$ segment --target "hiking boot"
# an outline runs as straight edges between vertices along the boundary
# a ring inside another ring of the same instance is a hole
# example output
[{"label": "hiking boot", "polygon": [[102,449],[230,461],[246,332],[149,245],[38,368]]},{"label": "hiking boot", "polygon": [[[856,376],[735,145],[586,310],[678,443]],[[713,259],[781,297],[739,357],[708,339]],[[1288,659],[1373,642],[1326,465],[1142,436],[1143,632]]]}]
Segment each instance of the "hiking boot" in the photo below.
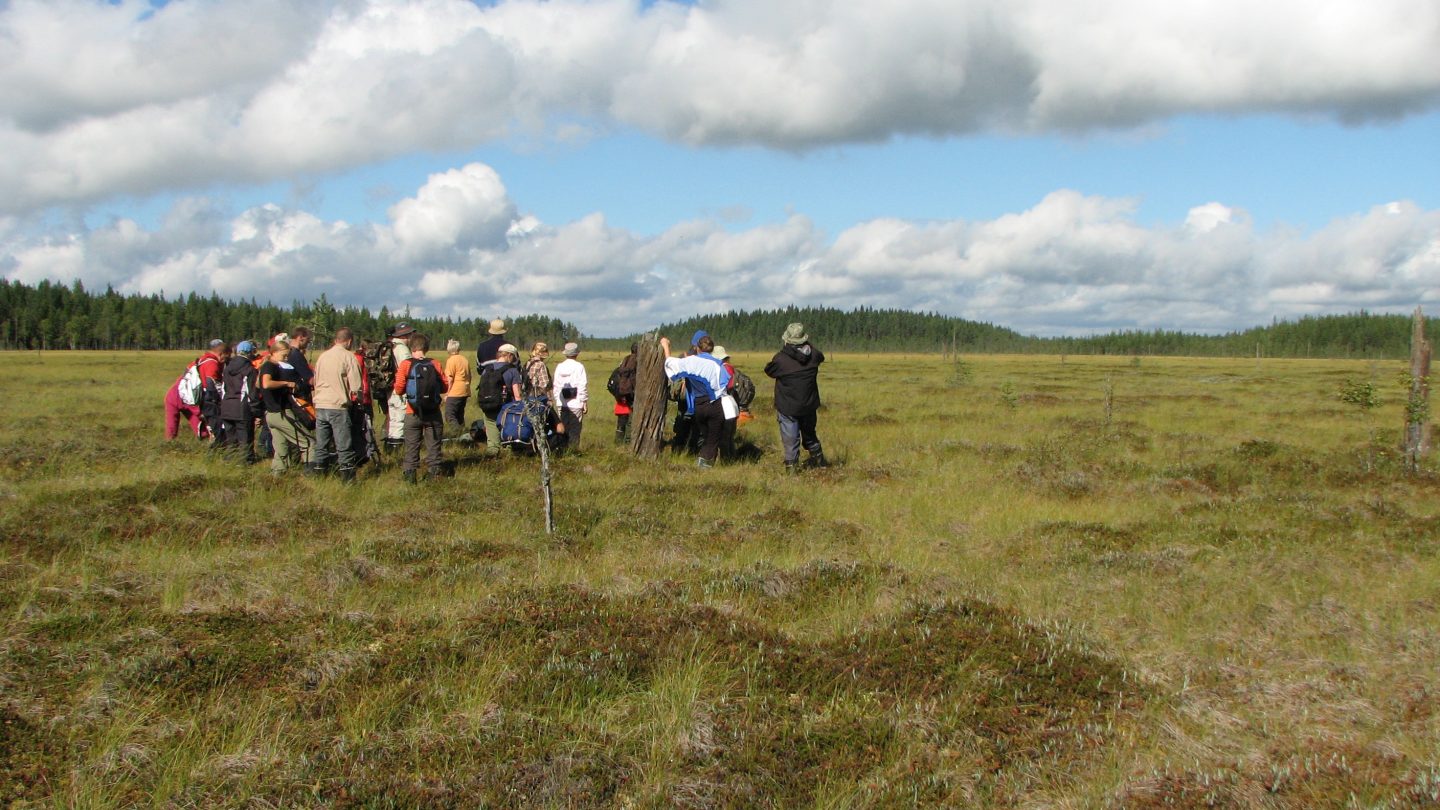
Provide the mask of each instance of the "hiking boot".
[{"label": "hiking boot", "polygon": [[403,483],[413,485],[418,483],[416,471],[404,471],[402,474],[402,479]]},{"label": "hiking boot", "polygon": [[786,461],[784,464],[784,473],[787,475],[795,475],[799,473],[800,469],[798,461]]},{"label": "hiking boot", "polygon": [[709,461],[702,457],[697,459],[697,467],[703,469],[708,469],[714,467],[713,462]]},{"label": "hiking boot", "polygon": [[327,471],[326,466],[322,464],[313,463],[304,465],[304,474],[313,477],[319,477],[325,475]]},{"label": "hiking boot", "polygon": [[807,462],[809,466],[816,468],[828,468],[830,465],[822,453],[815,453],[810,456]]},{"label": "hiking boot", "polygon": [[337,479],[342,483],[347,484],[353,484],[356,479],[356,470],[352,468],[347,469],[339,469],[336,474]]}]

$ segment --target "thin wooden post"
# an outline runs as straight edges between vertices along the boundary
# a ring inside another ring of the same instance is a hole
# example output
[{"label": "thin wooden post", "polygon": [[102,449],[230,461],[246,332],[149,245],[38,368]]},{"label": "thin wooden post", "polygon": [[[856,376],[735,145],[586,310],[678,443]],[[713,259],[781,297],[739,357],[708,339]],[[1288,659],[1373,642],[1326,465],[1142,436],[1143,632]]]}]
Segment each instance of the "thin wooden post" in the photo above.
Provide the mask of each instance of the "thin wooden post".
[{"label": "thin wooden post", "polygon": [[657,458],[663,450],[664,425],[668,398],[668,381],[664,371],[664,354],[660,347],[658,334],[652,332],[645,335],[639,343],[637,357],[636,381],[632,407],[631,427],[631,446],[633,454],[642,458]]},{"label": "thin wooden post", "polygon": [[545,529],[547,535],[554,534],[554,513],[549,441],[547,436],[548,426],[548,416],[542,409],[527,402],[525,406],[525,413],[532,426],[532,433],[537,451],[540,457],[541,485],[543,498]]},{"label": "thin wooden post", "polygon": [[1407,466],[1413,471],[1418,470],[1422,458],[1429,449],[1430,443],[1429,377],[1431,358],[1431,346],[1425,336],[1423,312],[1418,306],[1412,317],[1412,335],[1410,363],[1408,377],[1409,388],[1405,411],[1404,450]]}]

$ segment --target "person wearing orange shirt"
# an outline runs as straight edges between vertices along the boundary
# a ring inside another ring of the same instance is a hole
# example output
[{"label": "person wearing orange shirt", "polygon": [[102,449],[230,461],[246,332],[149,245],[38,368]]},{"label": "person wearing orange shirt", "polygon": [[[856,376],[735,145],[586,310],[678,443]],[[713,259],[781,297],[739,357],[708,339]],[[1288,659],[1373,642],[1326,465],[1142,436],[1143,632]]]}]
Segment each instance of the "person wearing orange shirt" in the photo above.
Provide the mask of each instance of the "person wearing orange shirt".
[{"label": "person wearing orange shirt", "polygon": [[447,343],[447,351],[449,355],[444,365],[444,375],[450,381],[444,407],[444,422],[462,432],[466,429],[465,420],[466,407],[470,394],[472,381],[471,368],[468,358],[461,354],[461,342],[456,339],[450,339]]}]

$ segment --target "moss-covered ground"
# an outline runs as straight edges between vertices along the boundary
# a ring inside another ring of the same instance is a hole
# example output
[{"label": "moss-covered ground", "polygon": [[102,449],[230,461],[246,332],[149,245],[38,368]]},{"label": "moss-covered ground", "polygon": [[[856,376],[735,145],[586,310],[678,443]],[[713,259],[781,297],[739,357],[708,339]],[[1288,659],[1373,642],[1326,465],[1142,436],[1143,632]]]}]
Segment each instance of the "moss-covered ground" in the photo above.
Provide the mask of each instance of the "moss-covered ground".
[{"label": "moss-covered ground", "polygon": [[[742,436],[749,459],[705,472],[683,457],[640,462],[610,443],[614,425],[602,390],[587,425],[585,453],[556,462],[557,534],[544,534],[534,459],[489,459],[460,442],[446,444],[455,476],[405,488],[393,463],[348,488],[333,479],[279,478],[161,434],[163,392],[189,358],[176,354],[3,354],[0,435],[0,806],[669,807],[1115,806],[1422,807],[1440,803],[1440,485],[1434,462],[1408,473],[1394,449],[1401,417],[1399,363],[968,356],[960,369],[938,357],[837,355],[824,368],[820,433],[834,466],[783,476],[766,384]],[[1373,380],[1383,403],[1367,414],[1336,397],[1345,381]],[[591,378],[603,380],[618,357],[587,355]],[[740,355],[738,365],[757,376],[765,357]]]}]

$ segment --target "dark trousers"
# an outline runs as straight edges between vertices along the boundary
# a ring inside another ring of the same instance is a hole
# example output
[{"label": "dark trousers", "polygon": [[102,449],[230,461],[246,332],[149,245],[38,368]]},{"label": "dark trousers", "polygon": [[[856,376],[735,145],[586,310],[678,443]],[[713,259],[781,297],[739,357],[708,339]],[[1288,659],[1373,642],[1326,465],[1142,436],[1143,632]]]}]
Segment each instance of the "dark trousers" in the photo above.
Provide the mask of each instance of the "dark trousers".
[{"label": "dark trousers", "polygon": [[817,417],[815,411],[807,414],[792,416],[777,413],[784,459],[787,464],[798,463],[801,444],[814,458],[822,455],[822,447],[816,433]]},{"label": "dark trousers", "polygon": [[696,452],[702,442],[703,434],[697,423],[698,405],[697,414],[685,413],[681,405],[682,410],[677,416],[673,427],[674,433],[672,444],[673,452]]},{"label": "dark trousers", "polygon": [[466,408],[468,401],[468,397],[447,397],[444,402],[444,422],[448,425],[462,430],[466,430],[465,417]]},{"label": "dark trousers", "polygon": [[697,401],[691,423],[691,429],[701,441],[699,456],[707,462],[713,462],[718,455],[725,422],[723,407],[719,401]]},{"label": "dark trousers", "polygon": [[720,452],[723,457],[727,459],[733,459],[736,454],[736,450],[734,442],[738,424],[738,418],[725,420],[720,439]]},{"label": "dark trousers", "polygon": [[217,441],[221,440],[224,424],[220,416],[218,402],[212,402],[207,399],[206,403],[201,406],[201,417],[211,437]]},{"label": "dark trousers", "polygon": [[246,461],[254,461],[255,453],[252,447],[252,434],[253,417],[247,417],[237,420],[224,419],[221,435],[223,447],[228,450],[237,454],[242,454]]},{"label": "dark trousers", "polygon": [[677,414],[672,427],[673,435],[671,446],[672,452],[679,453],[686,449],[692,432],[693,418],[691,414],[686,412],[684,403],[680,403]]},{"label": "dark trousers", "polygon": [[351,445],[355,455],[357,467],[362,466],[372,459],[371,437],[367,421],[370,417],[369,406],[351,406]]},{"label": "dark trousers", "polygon": [[414,472],[420,468],[422,445],[425,451],[425,466],[432,475],[438,474],[440,469],[443,434],[443,420],[439,413],[423,416],[407,413],[404,418],[402,472]]},{"label": "dark trousers", "polygon": [[631,414],[617,414],[616,437],[616,443],[625,443],[628,439],[628,433]]},{"label": "dark trousers", "polygon": [[258,421],[258,429],[256,441],[258,453],[261,458],[272,458],[274,455],[274,444],[269,425],[268,420],[264,418],[262,414]]},{"label": "dark trousers", "polygon": [[561,421],[565,431],[563,448],[568,452],[579,452],[580,444],[582,429],[582,418],[567,407],[561,407],[560,412]]}]

